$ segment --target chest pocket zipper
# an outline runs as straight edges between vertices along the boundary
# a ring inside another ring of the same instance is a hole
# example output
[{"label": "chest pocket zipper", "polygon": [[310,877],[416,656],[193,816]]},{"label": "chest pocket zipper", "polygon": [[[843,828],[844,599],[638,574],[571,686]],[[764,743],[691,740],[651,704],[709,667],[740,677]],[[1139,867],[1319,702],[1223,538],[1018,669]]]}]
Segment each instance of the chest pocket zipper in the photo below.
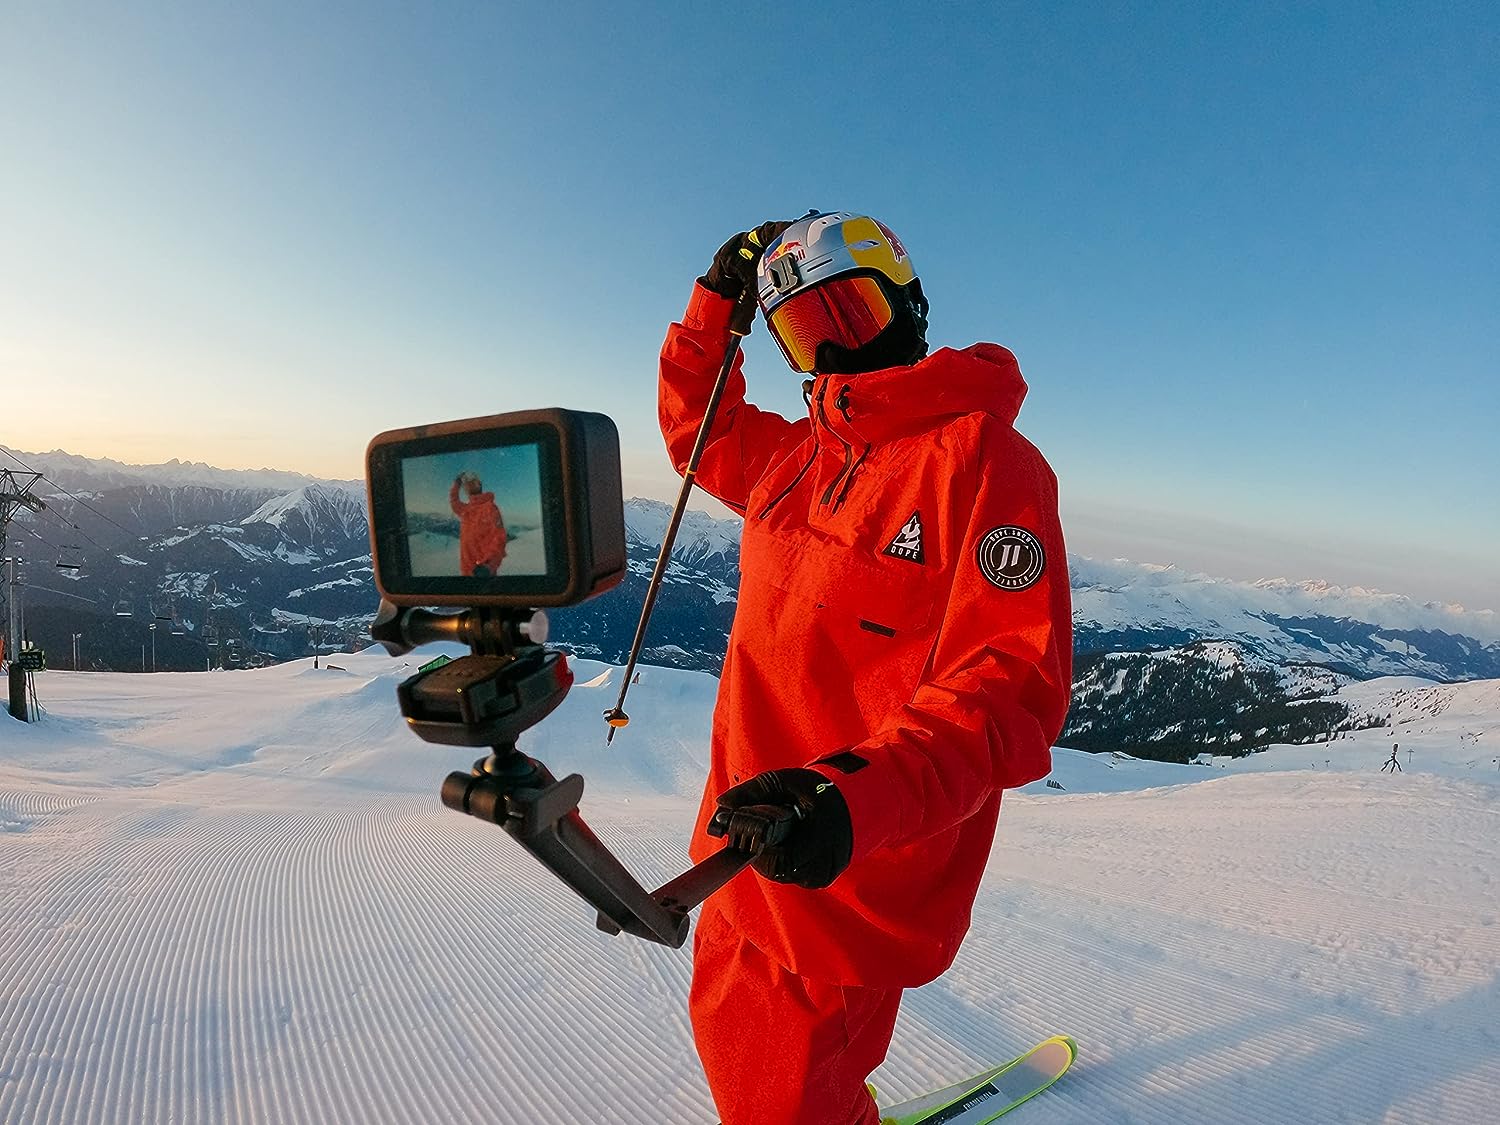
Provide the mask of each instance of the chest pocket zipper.
[{"label": "chest pocket zipper", "polygon": [[785,488],[767,503],[757,516],[758,519],[765,519],[774,507],[784,499],[797,485],[816,461],[818,453],[818,447],[815,440],[810,457]]}]

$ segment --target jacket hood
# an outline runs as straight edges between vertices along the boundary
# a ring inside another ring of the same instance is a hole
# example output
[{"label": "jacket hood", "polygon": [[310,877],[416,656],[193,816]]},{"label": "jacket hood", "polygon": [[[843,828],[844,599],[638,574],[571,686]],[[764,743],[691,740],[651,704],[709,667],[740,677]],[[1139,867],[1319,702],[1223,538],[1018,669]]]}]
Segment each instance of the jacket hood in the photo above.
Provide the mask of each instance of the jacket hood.
[{"label": "jacket hood", "polygon": [[849,376],[835,374],[819,375],[814,382],[814,397],[823,392],[828,424],[836,429],[848,429],[867,443],[933,428],[945,420],[973,413],[987,413],[1013,425],[1028,390],[1015,357],[1008,349],[993,343],[978,343],[961,350],[941,348],[914,364]]}]

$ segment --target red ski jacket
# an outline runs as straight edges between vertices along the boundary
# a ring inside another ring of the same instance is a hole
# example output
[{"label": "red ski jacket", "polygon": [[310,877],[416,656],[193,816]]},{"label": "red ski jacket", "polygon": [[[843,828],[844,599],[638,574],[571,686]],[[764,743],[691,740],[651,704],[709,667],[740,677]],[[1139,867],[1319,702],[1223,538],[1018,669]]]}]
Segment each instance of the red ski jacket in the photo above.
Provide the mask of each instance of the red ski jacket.
[{"label": "red ski jacket", "polygon": [[[738,358],[700,464],[697,483],[744,516],[739,597],[714,714],[710,771],[691,850],[698,861],[722,846],[703,832],[719,792],[764,770],[811,765],[835,782],[849,805],[854,834],[852,862],[830,887],[815,891],[741,874],[713,899],[747,939],[794,973],[847,985],[901,987],[923,984],[946,970],[957,952],[993,841],[1002,791],[1046,776],[1068,704],[1071,672],[1071,615],[1067,560],[1058,519],[1055,477],[1039,452],[1011,426],[1027,389],[1012,353],[994,344],[978,344],[961,351],[941,349],[913,366],[812,380],[809,418],[791,421],[748,404]],[[660,424],[675,467],[684,469],[727,345],[731,303],[699,286],[662,348],[659,387]]]},{"label": "red ski jacket", "polygon": [[473,575],[477,567],[485,566],[491,575],[496,574],[506,554],[507,534],[503,519],[492,492],[484,492],[471,496],[466,502],[460,498],[459,486],[456,482],[450,489],[450,508],[460,521],[460,571],[463,576]]}]

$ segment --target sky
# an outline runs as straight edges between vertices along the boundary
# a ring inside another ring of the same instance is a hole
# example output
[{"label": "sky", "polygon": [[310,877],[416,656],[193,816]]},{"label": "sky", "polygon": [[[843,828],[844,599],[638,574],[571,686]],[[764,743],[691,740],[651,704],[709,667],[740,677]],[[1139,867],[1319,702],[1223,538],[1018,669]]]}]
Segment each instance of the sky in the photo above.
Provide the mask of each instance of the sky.
[{"label": "sky", "polygon": [[[77,4],[0,2],[0,443],[146,463],[176,458],[357,478],[368,438],[392,427],[551,405],[606,411],[620,427],[628,495],[676,496],[655,419],[655,355],[714,251],[734,231],[812,208],[872,213],[901,235],[924,282],[934,347],[993,340],[1014,350],[1032,389],[1017,424],[1057,470],[1070,549],[1244,577],[1318,578],[1500,609],[1500,198],[1500,15],[1493,4],[883,4]],[[745,346],[751,399],[792,416],[803,412],[798,382],[760,326]]]}]

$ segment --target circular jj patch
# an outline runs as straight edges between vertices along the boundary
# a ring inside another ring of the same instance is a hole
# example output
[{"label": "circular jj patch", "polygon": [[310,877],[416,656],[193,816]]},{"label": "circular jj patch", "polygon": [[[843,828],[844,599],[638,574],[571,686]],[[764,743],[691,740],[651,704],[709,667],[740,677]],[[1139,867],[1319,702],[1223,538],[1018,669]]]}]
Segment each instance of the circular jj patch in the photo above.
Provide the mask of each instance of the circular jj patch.
[{"label": "circular jj patch", "polygon": [[1025,590],[1039,580],[1045,568],[1045,555],[1041,543],[1032,532],[1018,526],[1000,526],[989,531],[980,542],[977,552],[977,563],[985,578],[999,588],[1011,591]]}]

